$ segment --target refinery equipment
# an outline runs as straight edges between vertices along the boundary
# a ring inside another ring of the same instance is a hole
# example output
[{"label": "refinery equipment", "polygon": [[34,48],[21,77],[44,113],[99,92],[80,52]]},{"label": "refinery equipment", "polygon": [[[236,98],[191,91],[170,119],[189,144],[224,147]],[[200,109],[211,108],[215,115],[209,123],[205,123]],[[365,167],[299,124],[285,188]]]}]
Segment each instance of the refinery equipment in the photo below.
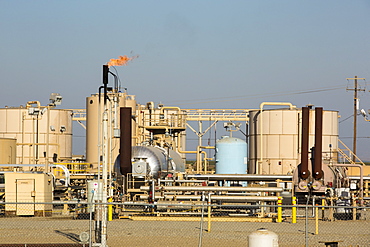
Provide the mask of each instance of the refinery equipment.
[{"label": "refinery equipment", "polygon": [[[12,152],[16,152],[16,164],[44,164],[54,162],[68,162],[72,160],[72,110],[59,109],[55,109],[55,103],[51,103],[46,106],[41,106],[40,101],[28,101],[26,106],[14,107],[8,107],[0,109],[0,117],[1,121],[0,128],[0,137],[5,138],[10,138],[15,139],[17,148]],[[61,100],[58,97],[58,102]]]},{"label": "refinery equipment", "polygon": [[[338,146],[338,112],[311,106],[298,108],[290,103],[280,102],[265,102],[257,109],[187,109],[150,102],[143,104],[137,102],[134,95],[129,95],[125,88],[122,92],[117,76],[109,71],[109,66],[103,65],[103,86],[99,87],[98,92],[86,98],[86,111],[54,109],[61,99],[60,95],[52,94],[50,104],[42,107],[39,101],[30,101],[23,107],[0,109],[0,129],[1,167],[6,189],[4,199],[11,200],[14,187],[7,184],[14,182],[13,173],[44,185],[40,187],[35,185],[36,196],[47,191],[48,197],[42,200],[50,201],[49,194],[53,195],[55,200],[76,200],[106,203],[108,196],[116,202],[145,203],[153,204],[152,210],[170,213],[179,213],[165,207],[164,204],[179,204],[191,209],[188,213],[196,212],[199,208],[191,206],[202,204],[206,197],[209,203],[232,206],[236,204],[255,205],[276,204],[279,196],[289,201],[293,195],[298,195],[300,203],[312,200],[315,196],[343,206],[351,204],[350,200],[364,199],[364,194],[369,192],[364,182],[364,167],[359,164],[339,164],[339,156],[343,155]],[[86,159],[77,161],[72,158],[72,120],[78,120],[86,129]],[[215,142],[204,145],[202,138],[213,127],[215,131]],[[188,130],[192,130],[199,140],[196,146],[187,145]],[[248,215],[263,217],[270,215],[262,208],[247,211]],[[219,133],[216,140],[217,122],[223,122],[229,137]],[[360,170],[359,178],[351,179],[346,172],[347,167]],[[245,140],[232,135],[233,126],[245,136]],[[186,163],[186,154],[197,156],[193,164]],[[114,75],[114,86],[108,86],[108,75]],[[197,122],[198,130],[191,126],[189,122]],[[90,207],[86,212],[95,212]],[[245,124],[245,132],[240,127]],[[205,123],[210,124],[203,130]],[[80,121],[86,121],[85,127]]]},{"label": "refinery equipment", "polygon": [[[302,133],[301,138],[301,162],[295,171],[293,180],[295,185],[295,192],[318,192],[325,193],[328,188],[339,188],[343,186],[345,174],[341,169],[334,169],[330,167],[332,161],[326,164],[324,163],[322,158],[323,134],[323,109],[319,107],[316,107],[314,113],[315,113],[314,123],[314,144],[309,152],[310,114],[311,110],[307,107],[302,107],[302,125],[301,129]],[[311,154],[311,167],[309,164],[309,153]]]},{"label": "refinery equipment", "polygon": [[215,157],[216,165],[216,169],[215,174],[247,174],[247,143],[244,141],[238,138],[226,136],[223,136],[222,139],[218,140],[215,147],[216,152]]},{"label": "refinery equipment", "polygon": [[[289,103],[262,103],[259,110],[250,111],[249,132],[249,161],[248,172],[254,174],[271,174],[284,175],[288,174],[292,175],[294,171],[300,162],[301,158],[300,148],[301,142],[302,114],[302,110]],[[323,111],[322,148],[323,158],[326,163],[337,163],[338,141],[338,111]],[[310,125],[308,139],[310,147],[314,145],[314,121],[310,121],[309,124]],[[288,105],[290,108],[266,109],[262,109],[267,105]],[[314,111],[309,111],[312,116]]]}]

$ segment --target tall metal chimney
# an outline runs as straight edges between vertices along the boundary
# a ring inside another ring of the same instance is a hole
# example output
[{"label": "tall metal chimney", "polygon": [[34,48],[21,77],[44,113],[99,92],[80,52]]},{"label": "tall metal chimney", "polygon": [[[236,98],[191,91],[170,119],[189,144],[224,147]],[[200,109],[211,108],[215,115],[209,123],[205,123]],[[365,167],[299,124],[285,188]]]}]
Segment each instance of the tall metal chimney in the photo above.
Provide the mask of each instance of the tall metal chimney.
[{"label": "tall metal chimney", "polygon": [[310,109],[307,107],[302,107],[302,127],[301,150],[301,165],[300,174],[299,174],[302,179],[306,179],[309,177],[310,173],[308,169],[308,160],[309,140],[309,121]]},{"label": "tall metal chimney", "polygon": [[132,108],[130,107],[121,107],[120,110],[120,171],[122,175],[127,175],[127,173],[131,173],[132,171],[131,156],[132,156],[131,152],[132,148],[132,139],[131,135],[132,131],[132,118],[131,120],[132,112]]},{"label": "tall metal chimney", "polygon": [[321,179],[323,175],[322,166],[322,136],[323,116],[323,108],[321,107],[316,107],[315,110],[315,147],[314,158],[313,177],[316,179]]},{"label": "tall metal chimney", "polygon": [[108,65],[103,65],[103,79],[104,95],[104,105],[106,104],[107,98],[107,89],[108,81],[109,69]]}]

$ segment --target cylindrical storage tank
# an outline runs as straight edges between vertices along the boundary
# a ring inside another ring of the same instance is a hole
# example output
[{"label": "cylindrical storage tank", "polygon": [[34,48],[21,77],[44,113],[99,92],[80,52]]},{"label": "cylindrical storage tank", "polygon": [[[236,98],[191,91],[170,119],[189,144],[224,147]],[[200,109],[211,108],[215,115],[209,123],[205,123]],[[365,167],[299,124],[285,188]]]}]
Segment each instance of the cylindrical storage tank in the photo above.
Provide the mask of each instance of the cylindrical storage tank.
[{"label": "cylindrical storage tank", "polygon": [[0,164],[16,164],[16,139],[6,138],[0,138]]},{"label": "cylindrical storage tank", "polygon": [[43,106],[29,107],[9,108],[0,109],[0,137],[7,138],[12,138],[17,140],[17,152],[16,164],[45,164],[47,158],[52,163],[54,159],[57,162],[72,160],[72,110],[56,109]]},{"label": "cylindrical storage tank", "polygon": [[[132,161],[136,160],[141,159],[145,160],[149,166],[149,174],[153,176],[153,178],[158,178],[162,176],[166,176],[166,172],[185,172],[185,165],[180,155],[175,151],[171,149],[169,151],[169,158],[168,155],[168,150],[166,149],[155,146],[132,146]],[[119,156],[115,163],[114,172],[120,175],[120,167]]]},{"label": "cylindrical storage tank", "polygon": [[247,168],[247,146],[246,142],[238,138],[225,136],[216,142],[216,174],[246,174]]},{"label": "cylindrical storage tank", "polygon": [[[263,110],[261,114],[260,110],[250,111],[249,116],[250,120],[249,125],[249,155],[248,172],[254,174],[292,174],[295,169],[300,162],[301,144],[302,112],[301,108],[285,109],[273,109]],[[330,158],[334,164],[338,161],[336,155],[338,147],[338,111],[333,111],[323,110],[323,137],[322,141],[323,163],[329,163]],[[313,108],[310,112],[309,135],[309,148],[314,147],[315,125],[315,112]]]},{"label": "cylindrical storage tank", "polygon": [[248,237],[248,246],[251,247],[277,247],[279,246],[278,241],[278,235],[275,233],[264,228],[261,228],[256,231],[251,233]]},{"label": "cylindrical storage tank", "polygon": [[[102,93],[99,103],[99,94],[95,94],[86,98],[86,162],[93,164],[95,169],[96,168],[101,155],[99,151],[99,139],[102,140],[101,134],[102,132],[102,115],[104,111],[104,97]],[[109,145],[109,150],[112,150],[112,164],[119,153],[119,138],[120,134],[119,130],[120,122],[120,107],[132,107],[132,115],[136,115],[136,103],[135,96],[124,93],[112,94],[108,94],[111,100],[107,102],[107,107],[109,112],[108,117],[108,126],[109,130],[108,133],[111,133],[112,142],[108,143],[113,145],[110,147]],[[136,136],[136,122],[132,120],[132,137]],[[131,145],[136,145],[134,137]]]}]

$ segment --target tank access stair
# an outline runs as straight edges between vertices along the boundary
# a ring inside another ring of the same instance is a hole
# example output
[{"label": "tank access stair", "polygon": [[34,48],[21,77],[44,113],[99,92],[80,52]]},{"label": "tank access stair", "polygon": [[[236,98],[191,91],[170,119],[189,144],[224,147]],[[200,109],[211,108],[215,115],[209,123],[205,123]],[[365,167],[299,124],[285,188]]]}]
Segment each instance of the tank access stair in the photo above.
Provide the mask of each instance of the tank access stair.
[{"label": "tank access stair", "polygon": [[[360,164],[364,166],[365,166],[364,162],[355,154],[339,139],[338,138],[339,143],[345,148],[343,149],[338,148],[338,153],[343,156],[343,158],[352,164]],[[353,161],[351,157],[349,156],[351,156],[355,157],[358,162]],[[345,151],[346,151],[350,154],[347,155]]]}]

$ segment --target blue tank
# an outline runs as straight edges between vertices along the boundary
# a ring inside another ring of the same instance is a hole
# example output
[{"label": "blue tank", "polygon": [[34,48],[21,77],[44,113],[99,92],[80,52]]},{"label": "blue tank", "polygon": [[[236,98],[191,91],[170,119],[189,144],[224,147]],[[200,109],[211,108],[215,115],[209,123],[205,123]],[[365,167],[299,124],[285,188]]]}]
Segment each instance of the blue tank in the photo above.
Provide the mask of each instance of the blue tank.
[{"label": "blue tank", "polygon": [[232,137],[225,136],[216,142],[216,155],[215,153],[216,161],[216,174],[247,174],[247,146],[246,142],[241,139]]}]

